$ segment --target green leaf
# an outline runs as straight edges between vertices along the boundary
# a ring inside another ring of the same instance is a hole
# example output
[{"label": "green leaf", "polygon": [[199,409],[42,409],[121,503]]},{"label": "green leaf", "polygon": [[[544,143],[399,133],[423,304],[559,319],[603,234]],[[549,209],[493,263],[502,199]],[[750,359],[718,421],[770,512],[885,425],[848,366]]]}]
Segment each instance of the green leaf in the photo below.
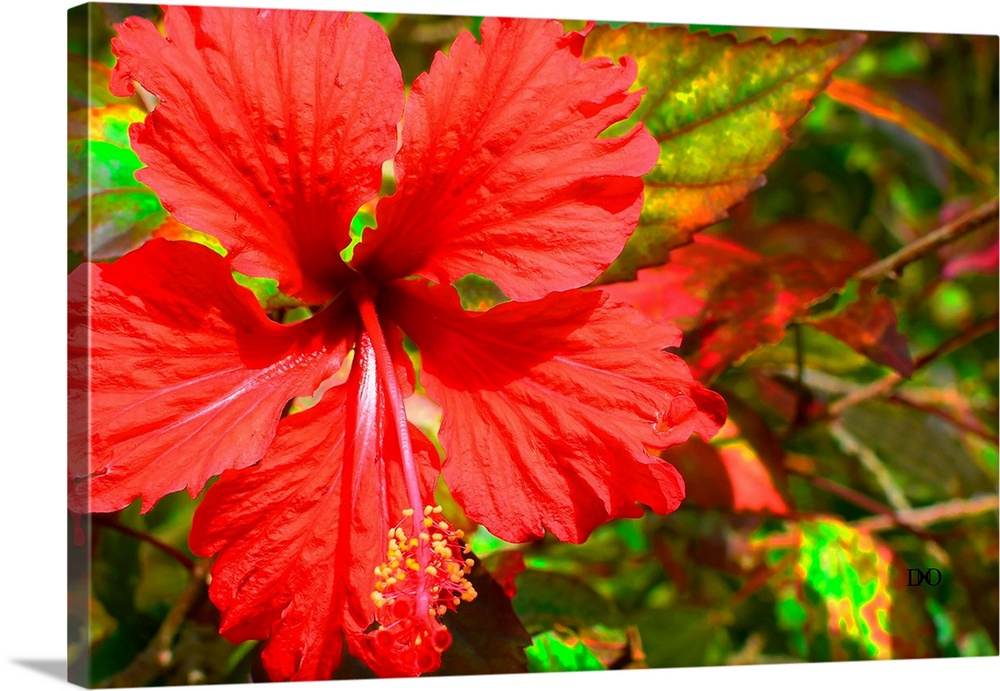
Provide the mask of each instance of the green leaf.
[{"label": "green leaf", "polygon": [[265,311],[270,311],[285,308],[296,308],[301,307],[303,303],[299,300],[280,292],[277,280],[264,277],[251,277],[234,271],[233,276],[236,283],[247,288],[252,291]]},{"label": "green leaf", "polygon": [[155,193],[135,179],[135,173],[143,164],[129,146],[127,130],[131,123],[141,120],[146,114],[141,109],[125,104],[114,104],[103,108],[95,108],[72,114],[70,121],[70,135],[74,137],[68,141],[68,202],[69,248],[92,260],[114,259],[137,247],[165,222],[168,216]]},{"label": "green leaf", "polygon": [[564,641],[556,632],[545,632],[534,637],[532,646],[527,649],[528,667],[529,672],[551,672],[601,670],[605,668],[598,658],[583,641],[577,638],[571,638],[572,643]]},{"label": "green leaf", "polygon": [[886,465],[911,501],[922,503],[958,497],[967,497],[977,492],[995,493],[997,478],[977,461],[977,457],[970,449],[966,435],[941,418],[929,413],[906,406],[879,401],[867,401],[844,410],[841,419],[844,427],[858,440],[873,451]]},{"label": "green leaf", "polygon": [[726,217],[729,208],[766,182],[763,173],[789,143],[787,132],[811,107],[812,99],[824,88],[831,73],[860,47],[863,37],[856,35],[798,43],[788,40],[775,45],[763,38],[739,44],[731,35],[690,34],[679,26],[653,29],[643,25],[628,25],[618,30],[598,26],[587,36],[587,57],[631,55],[640,64],[636,86],[648,90],[632,118],[611,129],[608,134],[620,133],[642,121],[660,144],[659,163],[645,177],[645,202],[637,229],[620,257],[596,283],[604,283],[634,279],[637,269],[664,263],[670,249],[689,242],[694,232]]},{"label": "green leaf", "polygon": [[484,277],[470,273],[455,282],[454,287],[458,291],[463,309],[473,311],[485,311],[496,305],[511,300],[499,288],[495,283]]},{"label": "green leaf", "polygon": [[100,528],[98,533],[92,572],[92,586],[94,595],[109,614],[121,624],[133,621],[138,616],[134,594],[140,578],[139,550],[141,543],[135,538],[109,528]]},{"label": "green leaf", "polygon": [[[785,568],[771,580],[776,593],[776,614],[779,626],[787,632],[792,649],[802,657],[815,661],[927,657],[936,654],[936,633],[919,594],[907,586],[907,568],[888,546],[867,533],[835,520],[802,521],[796,528],[797,545],[790,550],[777,550],[768,555],[771,564],[784,563]],[[794,558],[781,560],[790,553]]]},{"label": "green leaf", "polygon": [[728,614],[687,607],[653,608],[640,613],[634,622],[638,628],[646,663],[651,668],[722,664],[733,648],[725,627],[730,618]]},{"label": "green leaf", "polygon": [[552,629],[557,624],[577,630],[596,624],[615,626],[620,623],[621,615],[616,606],[580,579],[565,574],[528,569],[516,578],[517,593],[513,600],[514,609],[528,630],[534,633]]}]

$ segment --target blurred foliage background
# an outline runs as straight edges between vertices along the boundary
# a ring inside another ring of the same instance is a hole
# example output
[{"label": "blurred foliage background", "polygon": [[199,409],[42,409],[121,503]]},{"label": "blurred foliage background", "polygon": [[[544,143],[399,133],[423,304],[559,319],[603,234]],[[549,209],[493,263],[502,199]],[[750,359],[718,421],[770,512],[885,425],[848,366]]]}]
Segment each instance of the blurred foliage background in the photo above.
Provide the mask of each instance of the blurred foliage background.
[{"label": "blurred foliage background", "polygon": [[[544,539],[523,546],[504,543],[464,518],[442,484],[440,500],[456,524],[466,529],[478,560],[476,589],[487,594],[463,621],[445,621],[459,635],[440,673],[550,671],[952,656],[998,654],[998,458],[997,223],[993,221],[870,282],[857,281],[854,268],[807,299],[796,288],[795,271],[821,276],[825,265],[888,256],[996,196],[998,146],[997,37],[874,33],[794,130],[789,148],[767,172],[768,183],[703,235],[758,252],[760,263],[735,270],[721,268],[722,246],[696,245],[671,252],[673,270],[700,265],[684,289],[699,296],[698,309],[677,319],[687,334],[683,352],[694,364],[709,351],[720,358],[699,370],[730,405],[730,422],[711,444],[696,440],[663,454],[683,472],[689,497],[676,514],[610,522],[579,546]],[[195,502],[180,492],[141,516],[137,506],[69,527],[83,545],[70,545],[70,676],[106,686],[259,680],[259,643],[231,644],[218,636],[218,615],[204,594],[204,569],[186,547]],[[178,226],[133,174],[141,164],[129,148],[127,128],[155,102],[147,94],[121,100],[107,93],[112,25],[133,14],[159,19],[159,9],[144,5],[92,5],[69,24],[69,269],[86,259],[110,261],[154,235],[198,239],[195,232]],[[408,85],[461,30],[479,31],[477,18],[373,15],[387,30]],[[740,37],[802,40],[820,32],[712,26],[690,28]],[[435,433],[436,407],[417,396],[411,413],[430,434]],[[491,305],[491,289],[473,280],[464,286],[467,307]],[[940,585],[911,586],[912,569],[939,569]],[[340,676],[368,676],[367,670],[348,658]],[[762,268],[775,293],[755,282]],[[775,304],[795,303],[775,321]],[[276,296],[255,285],[264,302]]]}]

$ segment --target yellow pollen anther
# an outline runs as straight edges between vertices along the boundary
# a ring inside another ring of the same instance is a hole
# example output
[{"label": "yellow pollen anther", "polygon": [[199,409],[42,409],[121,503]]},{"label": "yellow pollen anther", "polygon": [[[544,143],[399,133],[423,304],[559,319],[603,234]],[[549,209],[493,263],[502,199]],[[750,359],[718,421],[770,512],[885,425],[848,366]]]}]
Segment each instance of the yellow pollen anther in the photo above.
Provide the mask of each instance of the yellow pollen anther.
[{"label": "yellow pollen anther", "polygon": [[476,597],[475,589],[465,576],[471,569],[472,559],[466,560],[460,550],[470,551],[471,547],[463,544],[458,536],[465,534],[453,528],[441,516],[442,507],[428,505],[423,508],[424,526],[413,526],[421,529],[411,538],[402,528],[408,518],[415,521],[416,511],[406,510],[402,519],[388,534],[386,561],[374,570],[372,601],[378,612],[379,627],[375,638],[376,646],[386,652],[408,648],[426,656],[439,655],[452,640],[439,618]]},{"label": "yellow pollen anther", "polygon": [[470,567],[470,568],[474,566],[474,560],[470,558],[465,560],[465,562],[466,566]]},{"label": "yellow pollen anther", "polygon": [[460,529],[459,529],[455,531],[455,538],[460,539],[464,538],[464,533],[465,532]]},{"label": "yellow pollen anther", "polygon": [[410,508],[409,508],[402,510],[402,515],[405,517],[412,517],[414,513],[414,509]]}]

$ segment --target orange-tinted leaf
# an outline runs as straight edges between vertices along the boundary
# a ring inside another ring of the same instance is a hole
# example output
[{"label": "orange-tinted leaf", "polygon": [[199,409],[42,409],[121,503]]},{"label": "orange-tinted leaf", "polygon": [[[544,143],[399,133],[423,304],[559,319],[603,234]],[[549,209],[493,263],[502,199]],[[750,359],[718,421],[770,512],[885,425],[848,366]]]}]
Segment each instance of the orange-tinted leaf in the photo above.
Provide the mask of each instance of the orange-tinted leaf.
[{"label": "orange-tinted leaf", "polygon": [[766,182],[762,174],[788,144],[788,130],[810,109],[812,98],[823,89],[832,71],[857,50],[864,37],[853,35],[804,42],[784,41],[776,45],[763,39],[742,43],[727,35],[690,34],[682,27],[649,28],[643,25],[629,25],[619,29],[597,27],[587,36],[586,57],[630,55],[640,63],[637,85],[648,90],[632,118],[619,127],[631,127],[635,121],[643,121],[660,144],[659,163],[645,176],[646,196],[638,228],[617,261],[597,281],[603,283],[634,278],[637,268],[662,264],[671,248],[688,243],[694,232],[725,217],[727,209]]},{"label": "orange-tinted leaf", "polygon": [[873,285],[855,301],[836,314],[810,321],[811,325],[834,336],[873,361],[891,368],[908,378],[913,371],[913,362],[905,339],[897,330],[897,320],[894,308],[888,298],[874,293]]},{"label": "orange-tinted leaf", "polygon": [[888,94],[851,80],[836,78],[831,80],[826,92],[831,98],[867,114],[899,126],[921,141],[930,146],[967,172],[970,176],[980,179],[988,179],[989,174],[978,168],[970,157],[953,137],[915,110]]}]

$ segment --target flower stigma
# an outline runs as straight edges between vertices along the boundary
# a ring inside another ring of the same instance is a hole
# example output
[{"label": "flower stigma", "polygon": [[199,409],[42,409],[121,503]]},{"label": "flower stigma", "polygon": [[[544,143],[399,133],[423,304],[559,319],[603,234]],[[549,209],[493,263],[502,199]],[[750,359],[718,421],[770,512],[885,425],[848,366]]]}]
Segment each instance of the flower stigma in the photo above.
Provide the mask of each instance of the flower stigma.
[{"label": "flower stigma", "polygon": [[[377,647],[399,658],[407,665],[415,663],[423,673],[439,667],[441,654],[451,642],[451,635],[439,619],[448,611],[455,611],[460,603],[472,601],[478,595],[466,576],[471,572],[474,561],[464,557],[470,549],[459,542],[464,535],[463,531],[452,528],[441,516],[441,506],[424,506],[422,517],[411,509],[404,510],[402,519],[388,532],[387,560],[374,569],[375,583],[371,598],[378,612],[379,627],[372,633]],[[421,526],[417,534],[407,533],[407,523]]]}]

